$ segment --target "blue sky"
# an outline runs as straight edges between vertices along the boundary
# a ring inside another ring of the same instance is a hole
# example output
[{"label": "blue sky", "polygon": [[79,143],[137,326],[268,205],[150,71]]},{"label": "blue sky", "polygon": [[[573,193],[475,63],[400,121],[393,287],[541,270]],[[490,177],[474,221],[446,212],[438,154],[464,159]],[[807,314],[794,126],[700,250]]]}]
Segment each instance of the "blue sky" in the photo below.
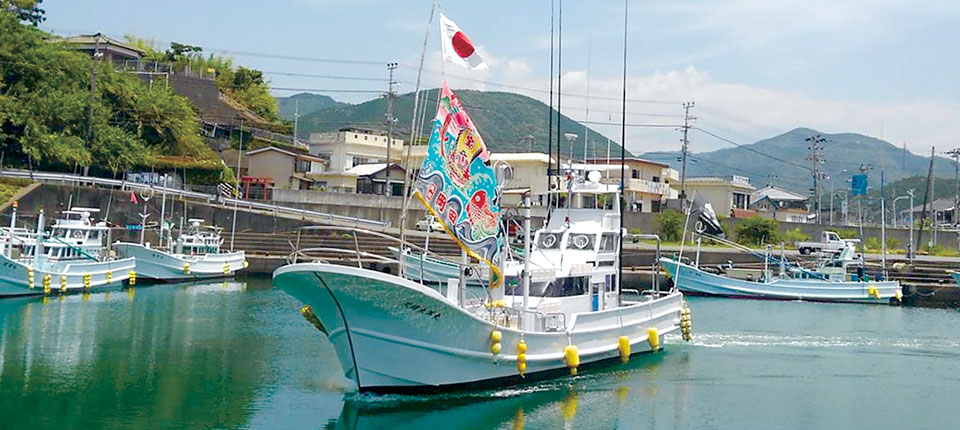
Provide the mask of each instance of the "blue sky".
[{"label": "blue sky", "polygon": [[[959,37],[960,2],[941,0],[912,1],[900,0],[710,0],[630,1],[628,98],[668,103],[629,102],[628,124],[673,124],[683,101],[696,101],[697,125],[743,144],[800,126],[831,132],[851,131],[881,137],[924,154],[932,144],[944,149],[954,146],[960,133],[960,62],[952,41]],[[102,32],[118,38],[130,32],[164,44],[174,41],[202,46],[208,51],[226,50],[238,63],[265,70],[274,88],[380,91],[387,82],[282,75],[292,73],[386,79],[385,62],[399,61],[400,91],[414,90],[417,60],[431,6],[431,1],[322,0],[222,1],[44,0],[48,18],[42,28],[61,34]],[[443,68],[452,87],[520,92],[546,101],[549,66],[550,0],[506,1],[441,2],[442,11],[464,29],[490,64],[489,72],[471,72],[440,64],[436,25],[431,30],[425,85],[438,86]],[[587,66],[589,61],[590,121],[619,122],[623,2],[565,0],[564,5],[563,64],[565,93],[587,95]],[[673,129],[629,128],[626,146],[634,152],[677,149],[679,136]],[[565,97],[563,112],[577,119],[586,119],[586,98]],[[695,132],[690,143],[696,152],[730,145]],[[372,61],[362,65],[274,58],[240,52],[311,58]],[[339,100],[357,102],[374,97],[369,93],[328,93]],[[619,141],[619,126],[598,124],[597,129]],[[274,91],[278,95],[291,95],[293,91]]]}]

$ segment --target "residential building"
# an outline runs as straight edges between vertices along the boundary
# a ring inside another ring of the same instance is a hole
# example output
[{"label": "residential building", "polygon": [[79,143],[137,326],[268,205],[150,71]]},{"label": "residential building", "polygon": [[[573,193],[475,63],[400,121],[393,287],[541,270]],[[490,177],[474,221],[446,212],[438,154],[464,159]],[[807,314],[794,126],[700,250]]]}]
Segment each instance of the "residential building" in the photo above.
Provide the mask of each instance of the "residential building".
[{"label": "residential building", "polygon": [[[635,212],[659,212],[669,199],[676,197],[677,192],[671,188],[671,183],[678,180],[677,171],[664,164],[638,158],[631,157],[624,160],[625,172],[624,196],[626,200],[628,210]],[[601,183],[619,184],[621,177],[619,158],[609,160],[612,164],[607,164],[607,158],[596,158],[586,160],[590,164],[596,164],[603,176]]]},{"label": "residential building", "polygon": [[96,53],[100,54],[102,59],[108,60],[119,66],[129,61],[137,62],[147,53],[145,51],[133,45],[97,33],[90,35],[80,35],[61,39],[61,41],[71,45],[76,49],[92,56]]},{"label": "residential building", "polygon": [[[718,216],[731,216],[734,209],[749,210],[751,199],[751,194],[756,190],[749,182],[749,178],[741,176],[732,176],[731,178],[709,177],[695,177],[686,179],[685,186],[688,198],[702,199],[710,203]],[[739,212],[743,215],[748,212]]]},{"label": "residential building", "polygon": [[403,192],[405,171],[401,166],[395,163],[388,164],[384,163],[377,163],[375,164],[364,164],[355,166],[343,173],[346,175],[354,175],[355,179],[357,193],[368,194],[384,194],[384,188],[388,182],[387,174],[388,166],[390,171],[389,180],[389,195],[394,196],[403,196]]},{"label": "residential building", "polygon": [[326,160],[312,155],[279,148],[272,146],[261,148],[243,153],[247,159],[246,176],[266,179],[273,182],[277,187],[293,189],[308,189],[314,186],[318,175],[324,172]]},{"label": "residential building", "polygon": [[[348,173],[352,168],[363,165],[386,165],[388,137],[382,132],[351,127],[347,127],[332,133],[311,133],[308,140],[310,148],[310,153],[326,161],[326,170],[321,176],[322,185],[320,187],[328,191],[341,192],[359,192],[357,180],[358,176],[356,172]],[[390,164],[399,163],[402,167],[403,145],[403,140],[394,138],[390,146]],[[384,175],[389,171],[391,184],[398,179],[402,185],[403,176],[394,177],[394,168],[384,170]]]},{"label": "residential building", "polygon": [[800,223],[805,223],[811,220],[809,211],[807,206],[808,200],[806,197],[772,186],[768,186],[752,193],[749,209],[755,210],[760,213],[767,214],[778,221]]},{"label": "residential building", "polygon": [[[310,148],[310,153],[328,161],[327,166],[327,172],[343,172],[357,165],[385,163],[387,156],[387,142],[388,138],[384,132],[363,129],[350,127],[340,129],[337,133],[311,133],[308,141]],[[390,163],[402,163],[404,145],[402,139],[393,138],[390,147]]]},{"label": "residential building", "polygon": [[[936,216],[937,225],[951,225],[955,224],[954,218],[955,200],[953,196],[935,200],[927,205],[927,219],[932,219]],[[919,221],[924,210],[924,206],[921,204],[914,207],[909,211],[914,220]],[[850,219],[854,218],[856,214],[855,210],[856,202],[851,205],[851,210]],[[905,219],[904,214],[909,210],[902,210],[900,215],[901,219]],[[915,203],[922,200],[922,196],[915,198]],[[865,219],[868,216],[864,215]]]}]

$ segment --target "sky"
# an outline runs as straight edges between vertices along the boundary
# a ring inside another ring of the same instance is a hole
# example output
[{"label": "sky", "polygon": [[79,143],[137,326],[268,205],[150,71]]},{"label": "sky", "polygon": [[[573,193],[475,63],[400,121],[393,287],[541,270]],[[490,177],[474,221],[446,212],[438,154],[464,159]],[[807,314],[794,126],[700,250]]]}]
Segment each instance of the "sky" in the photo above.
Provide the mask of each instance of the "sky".
[{"label": "sky", "polygon": [[[697,0],[627,1],[627,149],[635,153],[679,150],[683,102],[693,102],[694,126],[743,145],[802,126],[828,133],[855,132],[882,138],[924,155],[935,145],[940,152],[960,145],[960,59],[951,40],[960,39],[960,2],[949,0]],[[44,0],[47,19],[40,28],[62,35],[100,32],[119,39],[128,33],[154,40],[161,48],[172,41],[201,46],[205,52],[231,56],[237,63],[265,71],[275,95],[284,96],[310,90],[353,104],[378,96],[387,89],[387,62],[397,62],[398,92],[414,91],[432,1],[314,0],[232,1]],[[551,0],[489,1],[444,1],[439,9],[462,28],[491,67],[486,71],[469,71],[440,61],[437,19],[430,27],[422,86],[436,88],[445,77],[451,87],[516,92],[548,102],[550,80]],[[561,109],[564,115],[584,121],[614,140],[620,141],[625,3],[618,1],[563,0],[562,50],[558,57],[562,79]],[[732,146],[695,129],[690,134],[690,151],[703,152]]]}]

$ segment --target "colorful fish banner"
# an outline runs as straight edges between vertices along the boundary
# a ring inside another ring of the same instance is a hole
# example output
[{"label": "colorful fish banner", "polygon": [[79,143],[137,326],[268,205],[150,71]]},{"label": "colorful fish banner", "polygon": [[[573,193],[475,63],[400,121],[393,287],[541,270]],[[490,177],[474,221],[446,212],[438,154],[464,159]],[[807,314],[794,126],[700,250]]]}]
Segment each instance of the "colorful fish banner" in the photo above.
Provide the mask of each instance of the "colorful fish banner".
[{"label": "colorful fish banner", "polygon": [[491,269],[490,285],[493,289],[501,285],[502,277],[499,268],[503,239],[500,229],[501,208],[498,196],[496,176],[489,159],[489,153],[473,122],[445,81],[442,85],[437,113],[434,119],[426,155],[415,186],[415,193],[427,209],[440,220],[448,234],[472,257],[489,265]]}]

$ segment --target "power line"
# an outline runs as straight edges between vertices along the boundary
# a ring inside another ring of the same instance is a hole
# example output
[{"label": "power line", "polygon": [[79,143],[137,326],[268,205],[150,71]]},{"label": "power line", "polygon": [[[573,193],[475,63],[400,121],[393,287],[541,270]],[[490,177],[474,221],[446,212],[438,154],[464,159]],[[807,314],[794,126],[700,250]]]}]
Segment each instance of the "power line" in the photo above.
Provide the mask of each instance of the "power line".
[{"label": "power line", "polygon": [[690,127],[693,129],[725,142],[762,156],[809,171],[809,167],[790,161],[764,153],[756,150],[744,145],[723,137],[698,127]]}]

